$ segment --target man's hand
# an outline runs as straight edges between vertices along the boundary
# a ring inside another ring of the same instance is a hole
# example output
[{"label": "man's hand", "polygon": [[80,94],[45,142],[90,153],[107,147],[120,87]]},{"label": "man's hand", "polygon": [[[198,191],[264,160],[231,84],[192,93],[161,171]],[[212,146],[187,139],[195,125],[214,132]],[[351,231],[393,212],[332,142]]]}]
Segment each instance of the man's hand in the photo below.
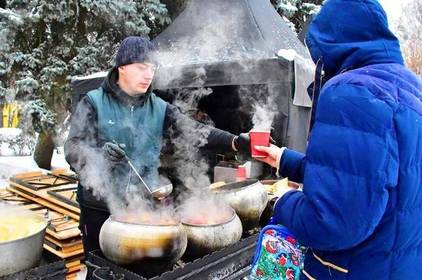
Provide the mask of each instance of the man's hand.
[{"label": "man's hand", "polygon": [[251,155],[250,142],[250,138],[248,133],[242,133],[238,136],[237,136],[233,139],[232,146],[233,150],[237,151],[241,154],[243,155],[250,156]]},{"label": "man's hand", "polygon": [[285,149],[285,147],[280,148],[270,143],[270,147],[260,146],[255,146],[254,148],[259,151],[267,153],[268,155],[267,157],[257,158],[256,159],[264,162],[275,168],[279,168],[280,161],[282,154]]},{"label": "man's hand", "polygon": [[126,154],[124,150],[125,146],[124,144],[118,144],[110,142],[106,142],[103,147],[103,150],[108,158],[112,161],[114,162],[118,162],[122,160],[126,157]]}]

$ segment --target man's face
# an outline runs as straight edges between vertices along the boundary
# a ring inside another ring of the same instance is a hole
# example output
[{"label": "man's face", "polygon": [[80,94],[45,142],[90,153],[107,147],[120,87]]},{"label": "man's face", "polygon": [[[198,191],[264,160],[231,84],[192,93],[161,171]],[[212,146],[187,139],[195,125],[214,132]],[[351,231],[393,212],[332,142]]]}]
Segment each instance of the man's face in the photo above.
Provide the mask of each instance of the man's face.
[{"label": "man's face", "polygon": [[156,68],[156,65],[151,63],[134,63],[126,65],[119,67],[119,83],[125,87],[124,90],[130,95],[135,95],[143,93],[147,91],[150,86],[154,76]]}]

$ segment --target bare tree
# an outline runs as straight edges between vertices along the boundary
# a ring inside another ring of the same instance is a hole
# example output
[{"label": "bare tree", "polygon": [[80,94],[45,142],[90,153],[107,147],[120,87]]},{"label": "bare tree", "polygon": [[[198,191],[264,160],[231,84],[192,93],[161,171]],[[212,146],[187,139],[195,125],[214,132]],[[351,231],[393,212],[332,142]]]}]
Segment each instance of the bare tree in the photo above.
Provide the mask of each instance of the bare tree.
[{"label": "bare tree", "polygon": [[408,67],[414,71],[418,75],[422,76],[422,50],[420,46],[422,45],[422,0],[414,0],[409,2],[403,9],[403,13],[398,24],[398,28],[399,36],[402,42],[402,50],[404,54],[406,63]]}]

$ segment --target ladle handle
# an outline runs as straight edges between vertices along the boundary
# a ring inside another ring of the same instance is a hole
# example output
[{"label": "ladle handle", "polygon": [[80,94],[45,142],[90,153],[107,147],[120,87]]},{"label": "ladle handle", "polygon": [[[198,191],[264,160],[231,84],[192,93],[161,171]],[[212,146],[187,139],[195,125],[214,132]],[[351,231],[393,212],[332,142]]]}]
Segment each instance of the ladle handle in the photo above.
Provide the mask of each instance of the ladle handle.
[{"label": "ladle handle", "polygon": [[136,169],[129,158],[127,156],[126,159],[129,165],[134,172],[144,185],[147,189],[150,192],[148,193],[152,193],[151,189],[148,186],[140,175],[137,171]]}]

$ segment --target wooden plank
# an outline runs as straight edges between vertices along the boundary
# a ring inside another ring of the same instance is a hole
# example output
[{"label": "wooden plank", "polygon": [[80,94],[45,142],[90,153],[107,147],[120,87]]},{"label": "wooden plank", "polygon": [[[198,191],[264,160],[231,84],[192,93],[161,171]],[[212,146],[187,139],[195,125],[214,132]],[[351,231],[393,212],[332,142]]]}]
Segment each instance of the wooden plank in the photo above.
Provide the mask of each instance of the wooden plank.
[{"label": "wooden plank", "polygon": [[20,206],[28,210],[32,211],[36,212],[34,211],[44,210],[45,212],[46,208],[45,207],[39,204],[35,203],[30,203],[32,204],[24,205]]},{"label": "wooden plank", "polygon": [[[76,200],[77,186],[75,183],[74,187],[71,187],[58,190],[48,190],[47,193],[48,194],[58,200],[69,205],[79,208],[79,204]],[[68,185],[66,186],[70,186],[72,185]]]},{"label": "wooden plank", "polygon": [[2,201],[8,204],[16,205],[20,205],[33,204],[33,202],[25,198],[11,192],[6,189],[2,189],[1,191],[0,189],[0,201]]},{"label": "wooden plank", "polygon": [[52,243],[53,243],[62,248],[71,248],[77,246],[82,245],[82,240],[79,236],[79,238],[72,238],[65,240],[59,240],[47,234],[45,237],[46,239]]},{"label": "wooden plank", "polygon": [[54,170],[53,170],[49,173],[59,175],[63,174],[64,175],[68,175],[72,173],[69,173],[69,170],[64,168],[59,168]]},{"label": "wooden plank", "polygon": [[84,256],[82,253],[81,255],[68,259],[64,259],[66,268],[77,267],[80,269],[85,267],[84,260]]},{"label": "wooden plank", "polygon": [[[78,228],[79,224],[78,221],[75,220],[65,215],[59,214],[57,213],[58,215],[49,215],[50,221],[50,223],[49,228],[55,231],[55,232],[59,232],[76,228]],[[58,217],[57,216],[59,215],[62,215]]]},{"label": "wooden plank", "polygon": [[81,269],[82,265],[77,265],[79,266],[76,266],[68,268],[68,270],[67,274],[71,274],[77,272],[79,272]]},{"label": "wooden plank", "polygon": [[83,250],[83,246],[81,242],[80,244],[74,246],[68,247],[61,247],[60,244],[57,244],[50,241],[52,239],[48,239],[46,234],[46,237],[44,241],[44,245],[45,245],[56,251],[61,253],[62,254],[73,254],[73,252]]},{"label": "wooden plank", "polygon": [[[56,231],[57,228],[55,228],[51,226],[47,227],[46,234],[59,241],[67,242],[70,240],[75,240],[81,238],[81,233],[78,227],[79,223],[73,219],[67,223],[73,223],[75,224],[71,228],[60,231]],[[58,213],[52,210],[49,210],[49,215],[50,219],[59,219],[63,217],[64,215],[60,213]],[[40,215],[44,216],[45,214],[45,210],[34,211]]]},{"label": "wooden plank", "polygon": [[78,236],[80,236],[81,233],[79,229],[77,228],[60,232],[56,232],[48,228],[46,229],[46,233],[59,240],[65,240],[70,238],[74,238]]},{"label": "wooden plank", "polygon": [[69,258],[65,259],[65,263],[73,262],[74,261],[78,261],[78,260],[82,262],[84,259],[84,254],[82,254]]},{"label": "wooden plank", "polygon": [[[48,201],[61,206],[66,209],[79,214],[79,205],[74,194],[72,198],[73,191],[71,192],[69,197],[61,196],[62,190],[77,190],[77,179],[74,174],[65,169],[60,169],[49,173],[33,172],[23,173],[17,174],[9,179],[13,186],[28,193],[30,193],[40,197]],[[57,195],[50,195],[50,193],[55,193],[57,192],[61,194]],[[34,174],[38,176],[29,176]],[[67,186],[62,188],[59,186]],[[67,192],[62,193],[67,195]]]},{"label": "wooden plank", "polygon": [[44,199],[38,197],[34,197],[34,195],[32,194],[28,194],[17,188],[12,184],[10,184],[10,185],[7,189],[12,192],[22,196],[37,203],[53,210],[60,213],[67,215],[72,218],[78,221],[79,221],[79,213],[75,213],[67,210]]},{"label": "wooden plank", "polygon": [[64,247],[59,244],[51,242],[51,239],[48,238],[48,235],[46,235],[45,244],[52,248],[53,249],[60,252],[64,254],[72,253],[75,251],[83,250],[83,246],[81,241],[80,243],[72,246]]},{"label": "wooden plank", "polygon": [[78,251],[82,250],[83,252],[83,245],[81,242],[81,244],[70,247],[65,247],[61,249],[61,252],[65,254],[75,252],[73,251]]},{"label": "wooden plank", "polygon": [[70,273],[66,275],[66,280],[75,280],[79,277],[78,276],[79,271],[75,271],[77,272]]},{"label": "wooden plank", "polygon": [[61,224],[59,223],[61,222],[55,221],[50,224],[50,228],[56,232],[61,232],[66,230],[75,229],[73,228],[78,228],[79,224],[73,220],[66,222],[62,222]]},{"label": "wooden plank", "polygon": [[33,194],[28,194],[19,189],[15,188],[16,187],[9,186],[8,189],[9,190],[13,192],[31,200],[50,209],[52,209],[56,211],[69,216],[77,220],[79,219],[79,214],[68,211],[67,210],[60,207],[43,199],[38,197],[34,197]]},{"label": "wooden plank", "polygon": [[0,198],[5,197],[13,196],[14,195],[6,190],[8,189],[0,189]]},{"label": "wooden plank", "polygon": [[78,272],[74,272],[72,273],[66,274],[66,278],[64,279],[69,280],[74,280],[78,279],[78,275],[79,271]]},{"label": "wooden plank", "polygon": [[45,217],[47,215],[46,219],[47,218],[50,222],[49,227],[52,231],[59,232],[73,229],[78,228],[79,224],[79,222],[61,213],[56,212],[52,210],[48,210],[48,214],[46,213],[46,209],[42,210],[40,210],[34,211],[37,213]]},{"label": "wooden plank", "polygon": [[0,200],[7,202],[9,201],[22,202],[29,202],[28,200],[22,197],[20,197],[14,194],[9,192],[9,195],[2,195],[0,198]]},{"label": "wooden plank", "polygon": [[65,169],[59,169],[61,170],[56,170],[52,172],[43,173],[39,172],[34,173],[35,174],[39,176],[28,176],[33,174],[32,172],[30,173],[20,173],[13,176],[9,178],[9,180],[34,190],[38,190],[55,186],[72,184],[76,184],[78,181],[77,176],[73,173]]},{"label": "wooden plank", "polygon": [[[9,182],[13,182],[20,185],[30,189],[34,191],[39,191],[45,189],[49,189],[55,187],[73,184],[71,185],[76,185],[77,181],[73,180],[68,179],[70,178],[65,178],[57,177],[60,175],[50,175],[46,174],[48,175],[44,175],[25,180],[26,179],[19,179],[15,177],[11,177],[9,178]],[[61,175],[59,176],[63,176],[65,175]]]},{"label": "wooden plank", "polygon": [[48,194],[47,191],[55,190],[59,190],[64,188],[68,188],[68,185],[59,186],[55,187],[47,188],[39,190],[34,190],[12,181],[10,181],[10,185],[14,187],[24,191],[32,194],[45,200],[60,206],[66,209],[79,214],[80,213],[80,209],[79,208],[63,202]]},{"label": "wooden plank", "polygon": [[77,275],[77,273],[83,269],[85,269],[85,265],[82,262],[83,258],[83,254],[75,258],[65,260],[65,265],[68,270],[67,272],[67,276]]},{"label": "wooden plank", "polygon": [[0,200],[12,206],[20,207],[24,209],[32,211],[36,211],[44,208],[43,206],[36,203],[28,199],[18,195],[5,189],[0,192]]},{"label": "wooden plank", "polygon": [[29,172],[19,173],[13,176],[14,177],[19,179],[23,179],[35,177],[41,176],[43,175],[42,171],[32,171],[34,172]]},{"label": "wooden plank", "polygon": [[44,244],[43,247],[50,252],[63,259],[69,258],[83,253],[83,249],[76,250],[72,252],[64,253],[54,249],[49,246],[50,245]]},{"label": "wooden plank", "polygon": [[65,264],[66,268],[74,267],[76,266],[80,266],[81,264],[81,260],[79,259],[74,259],[76,260],[66,261]]},{"label": "wooden plank", "polygon": [[35,191],[31,189],[11,181],[9,186],[15,187],[14,188],[24,192],[33,197],[37,197],[47,201],[51,203],[53,203],[65,209],[79,214],[80,210],[78,207],[71,206],[56,199],[48,194],[47,191],[50,190],[61,188],[65,188],[65,186],[54,187],[37,191]]}]

